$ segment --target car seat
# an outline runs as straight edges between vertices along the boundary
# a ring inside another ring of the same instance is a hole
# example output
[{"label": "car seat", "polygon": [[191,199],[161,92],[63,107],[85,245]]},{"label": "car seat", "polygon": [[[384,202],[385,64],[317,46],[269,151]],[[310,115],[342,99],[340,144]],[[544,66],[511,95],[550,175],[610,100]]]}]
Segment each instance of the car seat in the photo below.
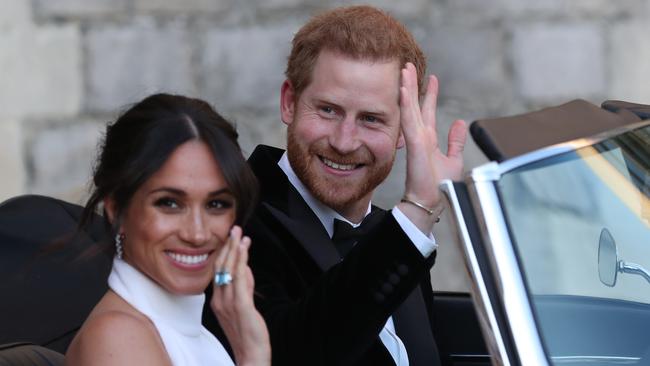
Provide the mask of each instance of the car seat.
[{"label": "car seat", "polygon": [[[71,340],[91,310],[107,290],[107,279],[113,258],[99,251],[100,245],[108,240],[109,235],[101,217],[97,216],[90,227],[80,232],[77,227],[83,207],[52,198],[34,195],[26,195],[10,199],[0,204],[0,338],[0,360],[7,363],[7,354],[22,360],[53,354],[42,350],[39,346],[64,354]],[[28,343],[34,346],[18,344],[14,342]],[[100,254],[92,255],[93,251]]]}]

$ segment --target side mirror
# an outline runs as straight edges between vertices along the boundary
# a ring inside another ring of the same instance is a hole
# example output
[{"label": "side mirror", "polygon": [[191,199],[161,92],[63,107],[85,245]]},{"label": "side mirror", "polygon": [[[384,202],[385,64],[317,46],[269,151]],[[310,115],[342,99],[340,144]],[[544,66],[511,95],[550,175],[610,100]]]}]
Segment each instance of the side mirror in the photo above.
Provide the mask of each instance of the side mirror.
[{"label": "side mirror", "polygon": [[618,269],[618,259],[617,246],[615,241],[608,229],[603,228],[600,234],[598,256],[598,270],[600,281],[607,286],[612,287],[616,284]]},{"label": "side mirror", "polygon": [[635,263],[619,260],[616,243],[609,230],[603,228],[600,234],[598,256],[598,269],[600,281],[607,286],[612,287],[616,284],[617,276],[618,272],[633,274],[641,276],[650,284],[650,272],[640,265]]}]

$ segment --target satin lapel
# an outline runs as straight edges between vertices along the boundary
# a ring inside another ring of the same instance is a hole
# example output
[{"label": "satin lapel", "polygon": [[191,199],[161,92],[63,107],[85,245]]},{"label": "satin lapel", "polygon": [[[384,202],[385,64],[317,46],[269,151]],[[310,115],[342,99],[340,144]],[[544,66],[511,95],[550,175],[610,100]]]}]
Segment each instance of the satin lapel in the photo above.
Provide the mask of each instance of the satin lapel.
[{"label": "satin lapel", "polygon": [[438,351],[431,329],[428,325],[430,321],[424,321],[428,314],[420,286],[418,286],[406,299],[393,315],[396,331],[406,348],[411,366],[439,366]]},{"label": "satin lapel", "polygon": [[[266,203],[261,204],[267,208],[272,215],[281,222],[300,243],[310,255],[318,264],[322,271],[326,271],[341,260],[339,254],[328,235],[321,222],[296,191],[290,186],[286,196],[288,201],[287,209],[288,213]],[[369,227],[372,227],[379,223],[387,212],[383,210],[373,207],[372,213],[367,218]]]},{"label": "satin lapel", "polygon": [[248,160],[261,184],[262,192],[261,206],[267,209],[269,213],[283,225],[305,249],[323,271],[327,270],[340,260],[338,253],[321,223],[289,181],[277,164],[283,153],[283,150],[263,145],[259,145]]},{"label": "satin lapel", "polygon": [[266,203],[261,203],[296,239],[316,262],[322,271],[326,271],[341,260],[339,255],[325,230],[319,220],[304,202],[292,202],[298,200],[302,201],[301,197],[292,197],[295,195],[290,195],[289,202],[289,215],[276,208]]}]

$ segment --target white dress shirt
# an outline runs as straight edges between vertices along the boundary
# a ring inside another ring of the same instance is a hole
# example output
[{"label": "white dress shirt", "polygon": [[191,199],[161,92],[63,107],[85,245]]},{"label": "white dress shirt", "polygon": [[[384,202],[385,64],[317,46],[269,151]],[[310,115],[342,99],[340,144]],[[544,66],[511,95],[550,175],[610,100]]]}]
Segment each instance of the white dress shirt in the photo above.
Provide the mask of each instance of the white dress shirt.
[{"label": "white dress shirt", "polygon": [[[289,181],[293,185],[310,208],[317,216],[331,238],[334,230],[334,219],[343,220],[355,227],[360,225],[360,223],[353,223],[348,220],[331,208],[325,205],[314,197],[299,179],[290,165],[286,152],[285,152],[278,163],[279,166],[287,176]],[[432,234],[426,235],[419,230],[396,206],[391,212],[402,229],[424,257],[428,257],[438,247]],[[382,342],[389,352],[394,360],[397,366],[408,366],[409,364],[407,352],[403,343],[396,333],[392,317],[389,318],[379,335]],[[366,215],[370,213],[371,209],[371,204],[369,203]]]}]

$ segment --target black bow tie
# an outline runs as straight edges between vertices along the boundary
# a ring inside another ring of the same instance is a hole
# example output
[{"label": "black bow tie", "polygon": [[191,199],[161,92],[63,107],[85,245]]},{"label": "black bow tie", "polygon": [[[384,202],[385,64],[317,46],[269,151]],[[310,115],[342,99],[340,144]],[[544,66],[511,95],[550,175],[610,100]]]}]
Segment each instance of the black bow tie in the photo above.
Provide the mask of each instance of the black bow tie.
[{"label": "black bow tie", "polygon": [[360,239],[362,237],[368,233],[381,216],[377,214],[382,210],[374,210],[368,215],[367,215],[359,226],[355,227],[345,221],[337,219],[334,219],[334,229],[332,239],[342,259],[352,248]]}]

